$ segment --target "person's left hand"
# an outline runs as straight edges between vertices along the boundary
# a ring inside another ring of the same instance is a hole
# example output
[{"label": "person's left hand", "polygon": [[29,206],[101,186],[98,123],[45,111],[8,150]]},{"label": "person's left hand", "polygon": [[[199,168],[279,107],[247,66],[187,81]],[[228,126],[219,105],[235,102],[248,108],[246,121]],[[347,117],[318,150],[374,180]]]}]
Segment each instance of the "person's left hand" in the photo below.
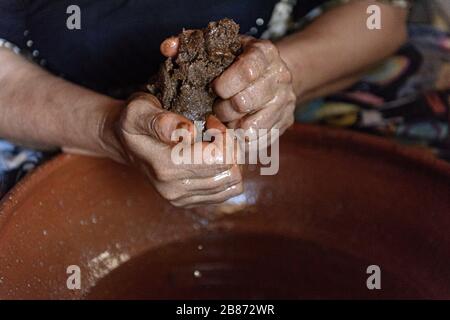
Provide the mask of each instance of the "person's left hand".
[{"label": "person's left hand", "polygon": [[[292,76],[287,66],[280,56],[278,49],[270,40],[259,40],[249,36],[241,36],[241,40],[243,51],[229,68],[224,71],[222,75],[215,79],[212,86],[219,98],[214,107],[214,114],[230,128],[241,128],[245,130],[270,129],[274,128],[279,129],[281,134],[293,124],[296,97],[292,83]],[[175,36],[165,40],[161,45],[161,52],[166,56],[173,56],[177,53],[178,40]]]}]

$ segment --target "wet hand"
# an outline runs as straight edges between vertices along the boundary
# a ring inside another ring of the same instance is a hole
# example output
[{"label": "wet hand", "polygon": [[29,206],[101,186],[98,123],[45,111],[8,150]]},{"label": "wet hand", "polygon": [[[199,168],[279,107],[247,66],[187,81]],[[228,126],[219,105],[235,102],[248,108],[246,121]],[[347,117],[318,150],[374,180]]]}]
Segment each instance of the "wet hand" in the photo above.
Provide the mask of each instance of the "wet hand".
[{"label": "wet hand", "polygon": [[[114,134],[120,142],[120,156],[124,162],[131,163],[142,171],[149,179],[160,194],[175,206],[190,207],[205,204],[220,203],[243,192],[241,171],[236,164],[225,164],[223,152],[204,153],[204,158],[201,164],[178,164],[173,161],[172,150],[176,142],[172,140],[172,133],[177,129],[184,129],[194,137],[195,133],[195,125],[184,117],[164,110],[157,98],[149,94],[143,93],[135,96],[113,121]],[[220,121],[212,117],[207,122],[207,127],[223,131]],[[202,141],[196,142],[192,141],[192,147],[200,143],[200,149],[204,149],[210,144]],[[218,146],[224,142],[218,139],[210,143],[218,145],[215,150],[224,150]]]},{"label": "wet hand", "polygon": [[[246,130],[269,129],[275,128],[280,130],[280,134],[293,124],[296,96],[294,92],[291,73],[285,63],[281,58],[277,48],[273,43],[267,40],[260,40],[247,36],[241,36],[243,52],[229,68],[213,82],[212,86],[219,97],[214,107],[214,114],[230,128],[242,128]],[[179,43],[177,37],[172,37],[165,40],[161,45],[161,53],[169,58],[176,55]]]}]

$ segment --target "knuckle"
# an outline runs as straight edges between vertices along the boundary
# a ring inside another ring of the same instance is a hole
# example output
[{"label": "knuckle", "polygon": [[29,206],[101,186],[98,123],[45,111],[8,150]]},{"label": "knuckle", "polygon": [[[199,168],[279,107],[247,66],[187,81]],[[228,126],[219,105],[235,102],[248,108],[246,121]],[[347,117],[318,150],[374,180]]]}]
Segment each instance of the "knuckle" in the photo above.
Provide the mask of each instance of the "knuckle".
[{"label": "knuckle", "polygon": [[281,104],[286,107],[287,106],[293,104],[295,105],[297,98],[296,94],[294,92],[292,87],[284,87],[280,93],[279,95],[280,95]]},{"label": "knuckle", "polygon": [[183,191],[178,190],[176,186],[172,183],[162,183],[164,184],[160,184],[158,189],[160,193],[166,200],[170,201],[174,201],[178,200],[185,195],[186,191],[182,190]]},{"label": "knuckle", "polygon": [[294,115],[292,114],[288,117],[287,126],[289,127],[293,125],[295,121]]},{"label": "knuckle", "polygon": [[120,130],[125,130],[126,132],[128,125],[129,121],[128,114],[127,116],[125,109],[124,111],[121,115],[119,119],[118,124],[117,124]]},{"label": "knuckle", "polygon": [[266,51],[266,52],[269,56],[274,57],[278,55],[278,49],[274,43],[268,40],[264,40],[264,47]]},{"label": "knuckle", "polygon": [[264,39],[259,41],[256,44],[257,47],[259,47],[263,54],[271,58],[272,58],[278,55],[278,49],[275,44],[272,41]]},{"label": "knuckle", "polygon": [[241,183],[237,185],[236,191],[239,195],[240,194],[244,192],[244,186],[242,182]]},{"label": "knuckle", "polygon": [[222,190],[233,187],[241,183],[241,181],[243,180],[236,176],[231,176],[229,180],[223,183],[222,184],[220,187]]},{"label": "knuckle", "polygon": [[296,108],[296,104],[294,103],[290,103],[288,107],[291,113],[293,114]]},{"label": "knuckle", "polygon": [[241,62],[241,69],[240,74],[241,72],[241,77],[245,82],[250,83],[254,82],[258,77],[259,71],[258,73],[257,67],[258,69],[258,64],[256,59],[252,59],[248,58],[250,59],[242,59]]},{"label": "knuckle", "polygon": [[291,83],[292,81],[292,76],[291,72],[284,67],[281,67],[278,73],[277,83]]},{"label": "knuckle", "polygon": [[185,206],[183,202],[175,201],[172,200],[171,202],[169,199],[170,204],[175,207],[180,208]]},{"label": "knuckle", "polygon": [[167,183],[170,182],[174,180],[173,176],[169,171],[165,170],[157,170],[155,175],[157,180],[163,182]]},{"label": "knuckle", "polygon": [[227,93],[226,86],[226,79],[224,79],[224,75],[226,74],[223,74],[218,77],[212,82],[212,86],[214,90],[219,97],[224,98],[226,97],[226,91]]},{"label": "knuckle", "polygon": [[176,198],[170,191],[163,190],[160,190],[160,193],[162,197],[169,201],[173,201],[177,199]]},{"label": "knuckle", "polygon": [[131,105],[127,105],[121,112],[116,125],[116,128],[122,131],[128,132],[129,131],[133,131],[134,123],[134,110]]},{"label": "knuckle", "polygon": [[240,126],[243,130],[256,129],[258,129],[258,123],[255,121],[247,119],[245,119],[241,121]]},{"label": "knuckle", "polygon": [[231,101],[229,100],[225,100],[227,101],[222,104],[218,105],[217,106],[213,108],[214,113],[217,118],[224,123],[227,122],[234,120],[238,115],[236,113],[235,109],[232,105]]},{"label": "knuckle", "polygon": [[233,185],[239,183],[243,181],[242,174],[241,176],[240,172],[238,168],[236,173],[232,174],[231,179],[231,181]]},{"label": "knuckle", "polygon": [[242,92],[236,95],[231,98],[231,103],[234,109],[239,112],[243,113],[249,111],[251,105],[250,100],[245,93]]},{"label": "knuckle", "polygon": [[240,194],[243,193],[244,189],[243,190],[243,185],[244,184],[240,183],[232,187],[232,191],[229,197],[230,198]]},{"label": "knuckle", "polygon": [[132,102],[131,102],[122,110],[120,118],[120,122],[121,124],[125,124],[127,121],[127,120],[131,119],[133,114],[135,110],[135,104]]},{"label": "knuckle", "polygon": [[295,109],[295,105],[297,98],[297,97],[292,88],[291,89],[288,95],[288,102],[294,105],[293,106]]},{"label": "knuckle", "polygon": [[175,201],[180,198],[180,195],[176,193],[172,192],[167,193],[164,197],[169,201]]}]

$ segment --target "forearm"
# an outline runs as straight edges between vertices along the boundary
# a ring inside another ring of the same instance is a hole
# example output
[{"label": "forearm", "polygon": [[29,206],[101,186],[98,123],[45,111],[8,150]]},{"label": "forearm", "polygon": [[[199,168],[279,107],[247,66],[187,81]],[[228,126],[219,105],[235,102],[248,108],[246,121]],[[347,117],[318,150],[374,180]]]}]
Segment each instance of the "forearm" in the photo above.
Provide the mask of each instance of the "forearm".
[{"label": "forearm", "polygon": [[298,104],[302,104],[315,99],[339,92],[346,89],[346,88],[350,87],[361,79],[368,71],[363,71],[351,75],[345,76],[339,79],[333,80],[331,82],[327,83],[307,92],[303,93],[297,100]]},{"label": "forearm", "polygon": [[101,139],[102,125],[107,114],[114,108],[119,108],[122,102],[81,87],[54,76],[39,67],[4,49],[0,49],[0,137],[8,139],[24,145],[45,149],[64,148],[81,152],[103,155],[104,152]]},{"label": "forearm", "polygon": [[[406,38],[406,10],[372,1],[352,1],[351,2],[333,9],[325,13],[303,31],[286,37],[277,43],[281,55],[293,74],[296,93],[300,96],[316,91],[321,87],[341,78],[349,78],[394,52],[399,48]],[[381,16],[382,28],[378,30],[369,30],[366,25],[368,15],[366,11],[368,6],[375,3],[381,7]]]}]

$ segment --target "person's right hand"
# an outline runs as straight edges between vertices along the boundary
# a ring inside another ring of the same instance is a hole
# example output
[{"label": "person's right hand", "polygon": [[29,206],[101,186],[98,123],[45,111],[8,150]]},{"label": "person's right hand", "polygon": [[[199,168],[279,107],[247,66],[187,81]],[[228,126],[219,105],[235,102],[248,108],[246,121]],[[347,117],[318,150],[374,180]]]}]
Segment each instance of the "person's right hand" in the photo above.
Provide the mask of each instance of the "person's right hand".
[{"label": "person's right hand", "polygon": [[[190,207],[205,204],[220,203],[243,192],[241,171],[236,164],[225,164],[223,152],[218,152],[201,164],[176,164],[172,161],[171,152],[174,143],[171,139],[172,132],[177,129],[187,129],[194,137],[195,133],[194,124],[184,117],[164,110],[157,98],[149,94],[143,93],[135,96],[119,114],[110,117],[111,124],[103,126],[105,131],[114,131],[116,139],[111,143],[111,133],[103,133],[105,148],[111,151],[112,157],[120,161],[130,163],[139,168],[150,180],[160,194],[175,206]],[[216,118],[210,117],[207,122],[207,127],[223,131],[224,127]],[[207,142],[194,142],[202,144],[202,148],[206,147]],[[217,140],[210,143],[219,143]]]}]

